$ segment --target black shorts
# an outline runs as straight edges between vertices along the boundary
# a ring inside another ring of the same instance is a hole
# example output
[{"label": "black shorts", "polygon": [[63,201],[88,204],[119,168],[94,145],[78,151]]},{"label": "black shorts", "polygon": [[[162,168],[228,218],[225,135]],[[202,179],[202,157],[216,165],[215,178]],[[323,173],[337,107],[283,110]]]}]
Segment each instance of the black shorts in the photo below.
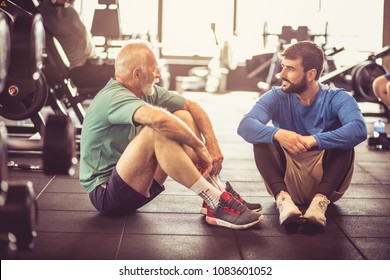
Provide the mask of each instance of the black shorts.
[{"label": "black shorts", "polygon": [[117,172],[116,168],[114,168],[111,175],[106,183],[98,186],[91,192],[89,194],[90,199],[95,208],[102,214],[108,214],[119,215],[132,213],[152,200],[165,189],[164,186],[160,185],[157,181],[153,180],[150,190],[150,197],[146,197],[142,195],[134,190],[124,182]]}]

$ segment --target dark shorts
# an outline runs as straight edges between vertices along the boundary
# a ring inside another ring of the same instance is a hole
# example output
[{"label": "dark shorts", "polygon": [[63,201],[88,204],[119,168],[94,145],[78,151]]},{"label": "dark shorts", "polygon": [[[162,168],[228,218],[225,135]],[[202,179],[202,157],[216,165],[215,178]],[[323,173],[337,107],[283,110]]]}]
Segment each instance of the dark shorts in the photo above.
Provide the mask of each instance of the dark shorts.
[{"label": "dark shorts", "polygon": [[390,81],[390,73],[386,73],[388,74],[385,74],[385,78],[389,81]]},{"label": "dark shorts", "polygon": [[164,186],[160,185],[157,181],[153,180],[150,190],[150,197],[145,197],[134,190],[124,182],[117,172],[116,168],[114,168],[111,175],[106,183],[95,188],[89,195],[91,201],[94,206],[100,213],[105,214],[119,215],[132,213],[152,200],[164,190]]}]

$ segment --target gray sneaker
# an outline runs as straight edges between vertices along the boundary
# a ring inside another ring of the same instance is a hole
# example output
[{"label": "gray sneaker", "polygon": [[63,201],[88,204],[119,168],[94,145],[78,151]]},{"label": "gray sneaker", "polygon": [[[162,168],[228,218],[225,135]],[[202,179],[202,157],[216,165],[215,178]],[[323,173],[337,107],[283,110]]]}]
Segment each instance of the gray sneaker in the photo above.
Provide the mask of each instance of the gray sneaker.
[{"label": "gray sneaker", "polygon": [[235,199],[232,195],[225,191],[221,195],[218,207],[212,210],[207,207],[206,222],[212,225],[222,226],[234,229],[243,229],[248,228],[258,223],[263,220],[263,216],[260,214],[250,210],[244,205]]},{"label": "gray sneaker", "polygon": [[[256,212],[260,212],[262,209],[262,208],[261,204],[257,203],[250,203],[244,200],[233,188],[230,183],[230,182],[227,181],[225,190],[230,193],[233,197],[241,203],[245,205],[248,209]],[[207,213],[207,203],[203,201],[202,207],[200,213],[204,215],[208,214]]]},{"label": "gray sneaker", "polygon": [[226,191],[230,193],[234,198],[246,206],[251,210],[257,212],[258,212],[262,210],[262,208],[261,204],[257,203],[250,203],[244,200],[233,188],[230,183],[230,182],[227,181],[226,184]]}]

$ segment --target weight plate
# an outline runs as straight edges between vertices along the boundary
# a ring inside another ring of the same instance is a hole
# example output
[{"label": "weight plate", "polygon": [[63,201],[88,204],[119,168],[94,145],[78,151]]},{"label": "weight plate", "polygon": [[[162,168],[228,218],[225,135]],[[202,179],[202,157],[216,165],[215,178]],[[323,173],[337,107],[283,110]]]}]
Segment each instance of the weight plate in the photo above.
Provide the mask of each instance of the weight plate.
[{"label": "weight plate", "polygon": [[11,39],[11,54],[9,72],[15,77],[19,77],[28,78],[33,77],[36,79],[40,73],[39,71],[43,65],[43,57],[45,46],[45,34],[41,15],[38,14],[31,16],[27,14],[19,13],[16,14],[14,22],[12,26]]},{"label": "weight plate", "polygon": [[17,78],[13,76],[9,76],[4,90],[0,94],[0,115],[8,119],[15,120],[22,120],[30,118],[39,112],[45,104],[48,96],[48,92],[47,83],[44,75],[41,72],[37,80],[30,78]]},{"label": "weight plate", "polygon": [[76,144],[74,127],[69,117],[64,115],[49,115],[45,128],[44,134],[43,155],[43,167],[45,174],[52,175],[59,174],[66,175],[70,175],[74,172],[73,165],[76,160],[75,156]]},{"label": "weight plate", "polygon": [[8,20],[4,13],[0,12],[0,55],[1,53],[0,60],[0,92],[3,90],[6,82],[6,78],[8,74],[9,63],[10,57],[10,34]]},{"label": "weight plate", "polygon": [[369,60],[362,63],[356,66],[352,71],[352,75],[353,87],[354,95],[357,95],[357,97],[362,97],[366,101],[374,102],[378,100],[373,91],[372,84],[375,79],[380,76],[386,74],[385,69],[374,61]]},{"label": "weight plate", "polygon": [[36,229],[38,221],[38,208],[32,183],[29,181],[10,181],[6,202],[4,206],[0,208],[0,228],[1,232],[8,232],[14,234],[16,238],[16,243],[19,251],[27,251],[33,248],[35,238],[37,234]]}]

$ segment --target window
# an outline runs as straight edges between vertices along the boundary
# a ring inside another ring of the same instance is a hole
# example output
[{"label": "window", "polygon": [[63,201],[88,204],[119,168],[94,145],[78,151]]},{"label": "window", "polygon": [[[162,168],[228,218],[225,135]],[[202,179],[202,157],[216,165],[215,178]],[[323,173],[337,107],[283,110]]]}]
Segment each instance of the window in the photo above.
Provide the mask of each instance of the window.
[{"label": "window", "polygon": [[168,56],[213,56],[216,49],[216,42],[210,25],[214,22],[218,43],[221,44],[231,36],[233,35],[233,28],[234,4],[233,0],[198,0],[194,1],[188,0],[162,0],[162,34],[161,38],[163,45],[162,54]]},{"label": "window", "polygon": [[[345,47],[345,51],[338,54],[336,60],[340,65],[350,65],[366,59],[369,53],[373,51],[378,51],[382,48],[384,0],[367,0],[361,1],[349,0],[205,0],[119,0],[122,33],[129,35],[149,33],[153,36],[158,36],[161,41],[161,55],[168,57],[212,57],[217,50],[214,35],[210,25],[214,24],[218,42],[221,46],[226,40],[233,43],[235,55],[242,62],[254,55],[266,52],[274,52],[277,44],[277,36],[267,36],[268,44],[264,46],[263,36],[265,23],[268,33],[277,34],[281,33],[282,26],[287,25],[291,26],[295,29],[299,26],[307,26],[312,34],[325,34],[327,22],[327,31],[328,35],[326,47]],[[78,5],[88,27],[92,21],[93,11],[98,5],[98,0],[76,1],[82,3]],[[324,36],[316,36],[314,40],[321,44],[325,42]],[[236,36],[233,35],[234,30],[234,19],[236,19]],[[161,21],[162,27],[158,26]]]},{"label": "window", "polygon": [[[239,44],[239,49],[241,60],[263,52],[275,51],[277,43],[277,36],[267,36],[268,45],[264,47],[263,35],[265,23],[268,33],[280,34],[283,25],[290,25],[295,29],[299,26],[308,26],[312,34],[325,34],[326,24],[328,23],[327,33],[329,34],[326,47],[343,47],[347,50],[338,54],[337,61],[343,61],[342,64],[353,64],[367,57],[367,52],[380,50],[382,46],[383,22],[383,0],[362,1],[350,0],[256,0],[237,0],[237,29]],[[316,36],[315,41],[319,43],[325,43],[324,36]]]},{"label": "window", "polygon": [[144,0],[140,1],[132,0],[119,0],[120,13],[120,17],[122,33],[128,35],[136,35],[134,34],[144,35],[149,33],[152,36],[157,36],[158,16],[158,0]]}]

